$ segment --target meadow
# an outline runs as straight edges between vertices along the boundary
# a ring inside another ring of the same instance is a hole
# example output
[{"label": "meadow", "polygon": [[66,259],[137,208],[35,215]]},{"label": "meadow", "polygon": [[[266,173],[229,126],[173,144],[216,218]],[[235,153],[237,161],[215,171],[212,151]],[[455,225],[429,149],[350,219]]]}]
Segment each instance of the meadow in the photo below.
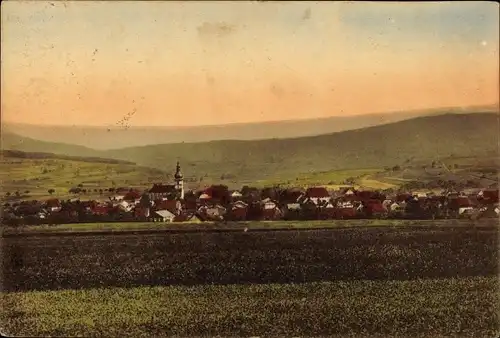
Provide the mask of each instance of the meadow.
[{"label": "meadow", "polygon": [[[111,195],[106,192],[100,194],[99,189],[122,187],[131,187],[143,190],[151,187],[153,183],[161,182],[166,183],[171,182],[174,168],[168,172],[164,172],[158,169],[144,167],[129,163],[106,163],[104,158],[101,162],[85,158],[73,159],[53,154],[52,158],[34,158],[4,157],[0,163],[0,178],[2,182],[2,190],[4,194],[10,193],[11,199],[15,198],[15,192],[19,191],[22,199],[47,199],[53,197],[66,199],[78,197],[82,199],[107,199]],[[211,184],[225,184],[234,189],[240,189],[245,184],[261,188],[278,184],[283,186],[304,187],[315,185],[322,185],[334,189],[345,186],[345,181],[350,178],[358,179],[378,172],[382,169],[375,168],[325,171],[321,172],[297,173],[284,174],[259,180],[254,175],[252,179],[236,177],[221,177],[213,174],[201,177],[193,177],[189,167],[184,168],[186,175],[186,188],[195,189],[207,186]],[[70,194],[68,190],[79,185],[88,192],[84,194]],[[380,183],[375,183],[370,186],[376,189]],[[51,195],[48,189],[55,189]]]},{"label": "meadow", "polygon": [[93,235],[64,235],[3,238],[2,254],[3,266],[2,323],[7,332],[26,335],[90,335],[113,336],[120,332],[133,336],[255,335],[352,336],[439,336],[460,335],[493,337],[498,330],[498,235],[498,228],[440,227],[423,229],[399,227],[365,227],[307,231],[223,232]]},{"label": "meadow", "polygon": [[[93,161],[62,159],[64,158],[24,158],[6,157],[0,163],[0,177],[2,181],[2,190],[4,194],[9,193],[14,196],[15,192],[19,191],[23,199],[46,199],[52,196],[65,199],[79,196],[69,193],[69,189],[80,185],[87,190],[87,194],[81,194],[80,199],[107,199],[109,194],[104,192],[102,196],[98,190],[116,187],[149,187],[155,182],[164,182],[169,175],[157,169],[146,168],[132,164],[116,163],[106,163]],[[48,189],[55,189],[51,195]]]},{"label": "meadow", "polygon": [[35,291],[5,294],[2,299],[5,310],[0,313],[4,332],[25,336],[61,336],[152,337],[237,336],[242,337],[263,336],[396,337],[465,337],[498,337],[498,279],[494,277],[467,277],[444,279],[424,279],[401,281],[337,281],[299,284],[223,285],[117,288],[103,288],[56,291]]}]

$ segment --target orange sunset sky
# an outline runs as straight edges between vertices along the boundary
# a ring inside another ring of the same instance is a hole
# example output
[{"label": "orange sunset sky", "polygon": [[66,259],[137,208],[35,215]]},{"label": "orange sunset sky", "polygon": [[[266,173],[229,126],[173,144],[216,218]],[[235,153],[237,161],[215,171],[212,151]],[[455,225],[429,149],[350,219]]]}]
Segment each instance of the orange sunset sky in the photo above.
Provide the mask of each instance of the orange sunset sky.
[{"label": "orange sunset sky", "polygon": [[499,5],[494,2],[435,3],[261,2],[90,2],[2,1],[1,20],[1,103],[3,121],[40,124],[97,125],[113,125],[130,113],[129,125],[184,126],[322,117],[427,108],[497,104],[499,93]]}]

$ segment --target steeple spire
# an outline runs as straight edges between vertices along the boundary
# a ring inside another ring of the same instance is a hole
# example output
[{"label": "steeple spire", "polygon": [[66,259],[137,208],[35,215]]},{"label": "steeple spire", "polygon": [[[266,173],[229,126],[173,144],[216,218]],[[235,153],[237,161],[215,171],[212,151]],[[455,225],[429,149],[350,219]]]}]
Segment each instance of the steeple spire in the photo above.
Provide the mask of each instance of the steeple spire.
[{"label": "steeple spire", "polygon": [[180,195],[180,198],[183,199],[184,197],[183,175],[181,171],[181,169],[179,161],[177,161],[176,170],[175,175],[174,176],[176,189],[177,189]]},{"label": "steeple spire", "polygon": [[183,173],[182,175],[180,164],[178,160],[177,162],[175,176],[173,176],[177,179],[182,179],[183,177]]}]

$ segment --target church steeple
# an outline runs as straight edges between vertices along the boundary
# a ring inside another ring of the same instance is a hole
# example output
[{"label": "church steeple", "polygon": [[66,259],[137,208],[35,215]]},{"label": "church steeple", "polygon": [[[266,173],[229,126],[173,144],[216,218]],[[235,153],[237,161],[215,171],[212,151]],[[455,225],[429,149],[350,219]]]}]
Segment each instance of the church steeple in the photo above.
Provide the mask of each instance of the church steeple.
[{"label": "church steeple", "polygon": [[174,177],[175,181],[175,186],[180,195],[180,198],[183,199],[184,197],[183,175],[181,171],[181,169],[179,161],[177,161],[176,170]]}]

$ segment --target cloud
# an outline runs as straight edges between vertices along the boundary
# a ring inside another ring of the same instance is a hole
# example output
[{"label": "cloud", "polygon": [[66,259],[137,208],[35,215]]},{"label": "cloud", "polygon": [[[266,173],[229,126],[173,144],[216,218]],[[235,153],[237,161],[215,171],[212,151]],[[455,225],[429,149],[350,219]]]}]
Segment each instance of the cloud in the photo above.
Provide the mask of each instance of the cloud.
[{"label": "cloud", "polygon": [[236,31],[236,26],[228,24],[224,22],[206,22],[201,25],[197,27],[198,33],[201,37],[212,36],[219,37],[219,38],[228,36]]}]

